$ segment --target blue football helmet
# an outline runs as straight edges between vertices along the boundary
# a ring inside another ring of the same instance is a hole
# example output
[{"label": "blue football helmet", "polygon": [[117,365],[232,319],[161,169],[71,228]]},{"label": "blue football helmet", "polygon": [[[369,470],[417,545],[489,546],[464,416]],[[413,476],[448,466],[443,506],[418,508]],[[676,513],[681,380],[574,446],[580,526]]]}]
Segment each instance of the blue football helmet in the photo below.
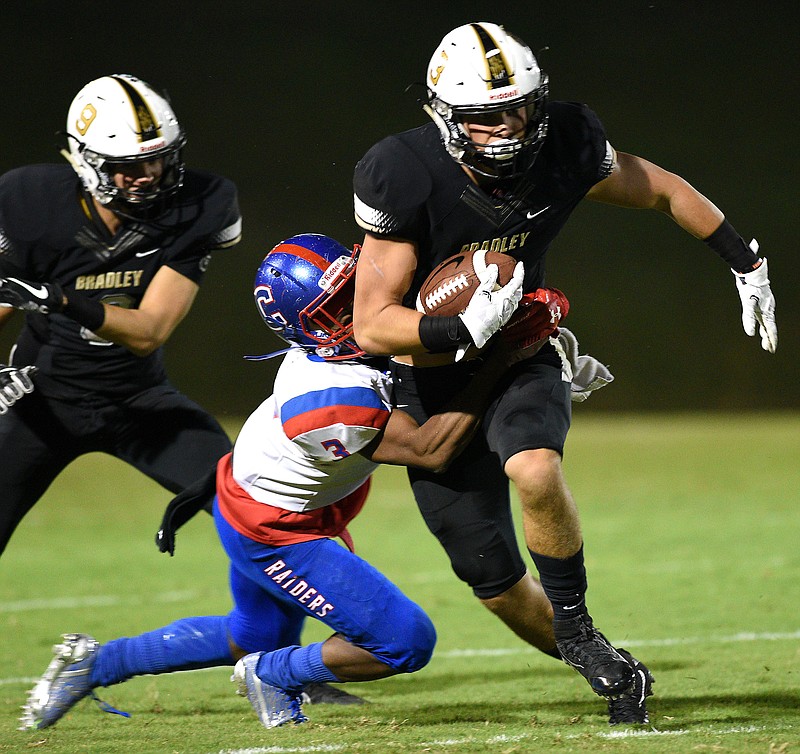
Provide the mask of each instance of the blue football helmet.
[{"label": "blue football helmet", "polygon": [[355,272],[360,246],[355,245],[351,252],[338,242],[324,235],[307,233],[294,236],[278,244],[268,252],[258,268],[254,284],[255,302],[261,316],[272,331],[286,342],[312,350],[325,360],[341,360],[358,358],[366,353],[358,347],[353,337],[352,312],[355,289]]}]

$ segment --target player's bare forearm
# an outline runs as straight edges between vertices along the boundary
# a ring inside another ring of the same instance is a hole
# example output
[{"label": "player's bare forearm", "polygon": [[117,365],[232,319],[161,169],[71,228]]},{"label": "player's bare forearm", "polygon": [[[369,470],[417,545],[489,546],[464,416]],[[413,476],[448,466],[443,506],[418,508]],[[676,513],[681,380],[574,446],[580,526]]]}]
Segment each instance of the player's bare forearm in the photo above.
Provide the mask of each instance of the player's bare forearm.
[{"label": "player's bare forearm", "polygon": [[374,462],[420,467],[435,472],[444,471],[469,443],[487,406],[494,387],[507,369],[505,356],[501,345],[486,354],[482,365],[465,389],[461,391],[443,408],[442,412],[432,416],[421,426],[409,415],[398,409],[393,412],[380,441],[372,452],[371,457]]},{"label": "player's bare forearm", "polygon": [[102,326],[96,330],[96,334],[105,339],[124,346],[137,356],[147,356],[165,343],[178,325],[188,313],[199,289],[198,285],[189,279],[168,267],[162,267],[148,287],[138,309],[126,309],[105,304],[105,318]]},{"label": "player's bare forearm", "polygon": [[387,464],[418,467],[435,472],[443,472],[450,463],[467,445],[478,424],[480,414],[476,409],[469,412],[449,411],[434,416],[420,426],[410,415],[399,409],[395,409],[377,445],[369,452],[365,452],[374,462]]},{"label": "player's bare forearm", "polygon": [[354,335],[358,345],[368,353],[379,355],[402,355],[427,353],[419,338],[419,322],[423,314],[398,304],[391,304],[381,308],[366,307],[360,311],[354,310]]}]

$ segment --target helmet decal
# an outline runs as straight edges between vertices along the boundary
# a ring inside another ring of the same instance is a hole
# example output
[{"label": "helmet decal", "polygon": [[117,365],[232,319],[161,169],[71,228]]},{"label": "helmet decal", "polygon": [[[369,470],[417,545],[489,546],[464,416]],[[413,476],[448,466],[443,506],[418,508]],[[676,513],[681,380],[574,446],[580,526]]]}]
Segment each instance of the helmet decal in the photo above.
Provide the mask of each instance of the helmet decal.
[{"label": "helmet decal", "polygon": [[130,101],[136,122],[138,126],[135,130],[140,142],[147,141],[161,137],[161,131],[155,117],[145,101],[136,88],[132,86],[129,82],[117,76],[111,76],[111,78],[118,82],[125,92]]},{"label": "helmet decal", "polygon": [[78,133],[82,136],[84,136],[97,115],[96,109],[92,103],[87,103],[76,120],[75,126]]},{"label": "helmet decal", "polygon": [[330,264],[326,259],[312,250],[298,244],[293,244],[290,240],[282,244],[282,249],[287,252],[291,252],[294,255],[308,262],[318,268],[323,272],[327,270]]},{"label": "helmet decal", "polygon": [[510,68],[500,47],[483,26],[474,23],[470,25],[476,33],[483,49],[487,67],[487,88],[491,89],[510,86],[514,83],[513,72]]},{"label": "helmet decal", "polygon": [[436,86],[443,71],[448,57],[446,51],[442,50],[440,54],[445,62],[431,69],[429,75],[430,75],[431,83]]}]

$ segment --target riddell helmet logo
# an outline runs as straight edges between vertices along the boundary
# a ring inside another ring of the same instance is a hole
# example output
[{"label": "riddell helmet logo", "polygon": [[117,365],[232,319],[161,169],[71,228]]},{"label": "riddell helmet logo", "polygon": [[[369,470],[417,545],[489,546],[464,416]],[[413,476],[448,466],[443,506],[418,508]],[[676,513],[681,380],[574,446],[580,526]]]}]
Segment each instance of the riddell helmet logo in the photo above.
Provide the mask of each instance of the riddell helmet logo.
[{"label": "riddell helmet logo", "polygon": [[489,100],[501,100],[519,97],[521,94],[519,88],[514,89],[509,91],[498,93],[493,93],[489,95]]},{"label": "riddell helmet logo", "polygon": [[336,280],[343,271],[347,269],[352,262],[351,258],[345,256],[341,256],[332,263],[319,279],[319,287],[325,290],[330,288],[334,280]]},{"label": "riddell helmet logo", "polygon": [[139,153],[145,153],[161,149],[166,146],[166,139],[162,139],[157,142],[139,146]]}]

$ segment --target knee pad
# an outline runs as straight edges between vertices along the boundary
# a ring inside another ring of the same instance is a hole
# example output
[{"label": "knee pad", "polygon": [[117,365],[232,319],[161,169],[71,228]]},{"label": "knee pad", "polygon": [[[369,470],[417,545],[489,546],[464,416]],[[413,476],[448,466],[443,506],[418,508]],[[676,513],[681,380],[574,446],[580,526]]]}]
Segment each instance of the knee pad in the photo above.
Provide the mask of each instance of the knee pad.
[{"label": "knee pad", "polygon": [[384,649],[387,654],[379,657],[392,667],[403,673],[413,673],[426,666],[431,659],[436,642],[436,632],[433,623],[422,609],[415,605],[412,615],[406,616],[406,620],[397,636],[397,639]]},{"label": "knee pad", "polygon": [[526,571],[526,567],[515,541],[512,544],[499,528],[489,525],[483,525],[470,532],[471,527],[464,527],[452,536],[439,538],[450,558],[451,566],[458,578],[468,584],[479,599],[485,599],[497,596],[510,588],[522,578]]}]

